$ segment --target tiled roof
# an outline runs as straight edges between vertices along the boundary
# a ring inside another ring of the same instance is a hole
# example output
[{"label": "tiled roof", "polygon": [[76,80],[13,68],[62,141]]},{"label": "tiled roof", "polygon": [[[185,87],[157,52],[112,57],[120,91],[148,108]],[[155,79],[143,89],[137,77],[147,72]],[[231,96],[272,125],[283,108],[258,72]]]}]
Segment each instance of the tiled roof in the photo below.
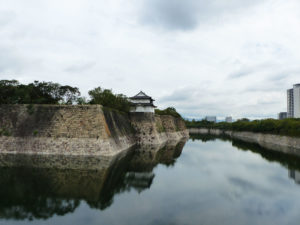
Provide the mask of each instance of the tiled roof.
[{"label": "tiled roof", "polygon": [[142,91],[141,90],[138,94],[132,97],[129,98],[132,99],[150,99],[154,101],[151,97],[147,95]]}]

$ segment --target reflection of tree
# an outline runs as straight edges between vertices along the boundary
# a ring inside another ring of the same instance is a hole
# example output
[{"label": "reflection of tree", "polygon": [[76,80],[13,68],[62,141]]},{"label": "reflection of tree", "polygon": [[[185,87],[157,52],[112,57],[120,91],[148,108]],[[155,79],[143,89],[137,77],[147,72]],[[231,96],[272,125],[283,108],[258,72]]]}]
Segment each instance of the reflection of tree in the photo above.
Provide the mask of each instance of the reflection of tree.
[{"label": "reflection of tree", "polygon": [[192,139],[192,141],[199,140],[203,141],[201,142],[215,141],[217,138],[218,137],[213,135],[207,134],[190,134],[190,139]]},{"label": "reflection of tree", "polygon": [[55,194],[51,188],[53,185],[47,176],[47,171],[28,168],[0,168],[0,187],[1,185],[0,194],[0,217],[19,219],[31,219],[35,218],[44,219],[48,218],[54,215],[63,215],[66,213],[73,212],[79,204],[79,201],[75,199],[57,198],[51,197]]},{"label": "reflection of tree", "polygon": [[257,144],[250,143],[234,139],[231,144],[241,150],[246,151],[250,150],[251,151],[261,155],[262,157],[270,162],[277,162],[288,169],[289,171],[289,176],[292,180],[293,178],[297,184],[300,184],[300,157],[298,156],[288,154],[270,150],[263,148]]},{"label": "reflection of tree", "polygon": [[288,154],[275,151],[271,150],[269,150],[258,145],[259,144],[250,143],[234,139],[232,141],[232,145],[236,147],[240,150],[247,151],[251,151],[256,153],[260,155],[265,159],[270,162],[277,162],[281,164],[283,166],[289,169],[292,169],[300,171],[300,157],[293,155]]},{"label": "reflection of tree", "polygon": [[[13,165],[18,161],[17,167],[0,167],[0,218],[13,219],[46,219],[56,215],[62,215],[73,212],[79,205],[81,200],[85,200],[90,207],[103,210],[111,205],[116,194],[131,190],[132,188],[140,192],[151,187],[154,175],[152,171],[157,164],[161,163],[167,166],[174,165],[176,158],[180,156],[184,143],[179,143],[175,145],[168,144],[162,148],[154,147],[142,147],[132,151],[128,154],[110,158],[104,158],[100,160],[91,159],[94,163],[88,163],[87,159],[77,159],[73,157],[69,158],[72,162],[67,162],[68,158],[63,158],[63,162],[67,165],[77,169],[63,169],[61,162],[58,169],[51,168],[51,162],[57,161],[57,158],[51,160],[49,157],[41,160],[37,163],[41,167],[44,161],[47,168],[36,168],[28,167],[29,163],[36,162],[37,159],[32,160],[27,157],[24,164],[21,159],[16,160],[14,157],[1,157],[0,161],[1,165]],[[84,169],[83,164],[87,164],[89,168]],[[101,165],[102,166],[95,166],[95,162]]]},{"label": "reflection of tree", "polygon": [[220,139],[224,141],[228,141],[229,140],[227,136],[225,135],[221,135],[205,134],[190,134],[190,139],[192,139],[192,141],[199,140],[201,140],[203,142],[216,141],[214,140]]}]

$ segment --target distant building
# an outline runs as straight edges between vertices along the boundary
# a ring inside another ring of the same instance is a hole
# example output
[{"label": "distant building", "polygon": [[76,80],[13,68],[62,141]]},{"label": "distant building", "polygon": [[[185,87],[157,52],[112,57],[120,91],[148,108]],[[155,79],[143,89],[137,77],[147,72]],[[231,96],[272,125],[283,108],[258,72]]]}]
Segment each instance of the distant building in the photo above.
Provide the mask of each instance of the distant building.
[{"label": "distant building", "polygon": [[288,118],[287,117],[287,112],[280,112],[278,115],[278,119],[281,120]]},{"label": "distant building", "polygon": [[206,120],[210,122],[212,122],[216,123],[217,119],[217,117],[215,116],[206,116],[205,119]]},{"label": "distant building", "polygon": [[140,91],[138,94],[128,99],[130,100],[132,104],[132,108],[131,108],[130,112],[145,112],[154,113],[154,111],[156,107],[153,103],[154,99],[153,99],[149,96],[144,93],[145,92]]},{"label": "distant building", "polygon": [[296,84],[294,85],[293,86],[293,90],[294,106],[294,118],[300,118],[300,84]]},{"label": "distant building", "polygon": [[234,122],[233,121],[232,117],[230,116],[225,118],[225,122],[230,123]]},{"label": "distant building", "polygon": [[294,84],[292,89],[288,89],[287,92],[287,117],[290,118],[300,118],[300,84]]},{"label": "distant building", "polygon": [[289,118],[293,118],[294,116],[294,102],[293,93],[293,89],[288,89],[287,92],[287,117]]}]

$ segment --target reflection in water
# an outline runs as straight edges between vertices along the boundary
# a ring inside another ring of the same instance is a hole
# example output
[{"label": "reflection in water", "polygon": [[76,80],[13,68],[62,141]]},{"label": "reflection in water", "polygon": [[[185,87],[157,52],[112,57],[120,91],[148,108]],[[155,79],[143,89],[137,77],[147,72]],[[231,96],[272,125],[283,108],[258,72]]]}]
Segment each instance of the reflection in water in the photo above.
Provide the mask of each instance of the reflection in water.
[{"label": "reflection in water", "polygon": [[152,183],[154,176],[155,176],[154,173],[150,172],[128,172],[126,175],[125,179],[125,183],[126,183],[130,186],[135,188],[139,193],[146,189],[149,189]]},{"label": "reflection in water", "polygon": [[168,166],[172,166],[180,155],[185,142],[181,142],[174,145],[168,144],[162,148],[151,146],[145,146],[129,150],[127,154],[121,154],[115,157],[87,157],[65,156],[39,156],[17,155],[0,155],[0,218],[21,220],[26,219],[46,219],[56,215],[64,215],[72,212],[79,206],[82,199],[92,208],[103,210],[111,205],[115,194],[134,189],[140,192],[150,187],[155,176],[153,172],[154,167],[160,163]]},{"label": "reflection in water", "polygon": [[293,179],[294,179],[297,184],[300,184],[300,171],[294,170],[289,170],[289,177]]},{"label": "reflection in water", "polygon": [[292,180],[293,178],[297,184],[300,184],[300,157],[279,152],[270,150],[263,148],[257,144],[246,142],[239,140],[230,138],[227,136],[203,135],[205,134],[194,134],[190,135],[192,140],[200,140],[203,142],[211,141],[215,141],[216,139],[220,139],[224,141],[231,141],[233,146],[240,150],[246,151],[250,151],[256,153],[260,155],[265,159],[270,162],[277,162],[288,169],[289,171],[289,176]]},{"label": "reflection in water", "polygon": [[[30,225],[74,224],[186,224],[190,225],[199,224],[243,224],[247,225],[258,224],[281,224],[298,225],[300,219],[299,210],[300,186],[294,184],[299,182],[300,174],[300,161],[298,157],[288,155],[264,149],[257,145],[229,139],[225,137],[218,138],[214,136],[190,135],[194,140],[187,143],[183,152],[184,142],[176,144],[169,143],[164,147],[152,146],[143,146],[113,157],[66,157],[44,156],[34,157],[14,155],[0,155],[0,219],[0,223],[15,225],[20,223]],[[165,166],[156,166],[161,163]]]}]

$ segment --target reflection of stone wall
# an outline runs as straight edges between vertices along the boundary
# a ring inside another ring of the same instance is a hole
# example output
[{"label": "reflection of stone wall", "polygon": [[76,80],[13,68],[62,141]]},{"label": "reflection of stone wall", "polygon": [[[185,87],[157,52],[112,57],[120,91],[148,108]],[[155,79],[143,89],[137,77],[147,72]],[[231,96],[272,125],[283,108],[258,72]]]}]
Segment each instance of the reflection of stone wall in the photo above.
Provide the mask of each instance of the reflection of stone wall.
[{"label": "reflection of stone wall", "polygon": [[126,171],[126,166],[130,158],[132,150],[125,153],[123,152],[115,156],[105,157],[59,156],[49,155],[50,156],[18,155],[4,154],[0,155],[0,199],[0,218],[28,219],[41,218],[46,219],[55,215],[62,215],[73,212],[80,205],[80,200],[84,200],[92,207],[103,209],[109,206],[115,193],[120,191],[124,185],[123,181]]},{"label": "reflection of stone wall", "polygon": [[112,204],[115,195],[133,189],[139,192],[149,189],[155,176],[153,169],[160,163],[168,166],[172,165],[176,162],[176,158],[180,156],[184,142],[176,143],[173,142],[161,147],[155,146],[144,146],[139,149],[134,149],[120,153],[114,156],[100,157],[65,156],[43,155],[24,155],[0,154],[0,218],[27,219],[46,219],[56,215],[62,215],[73,212],[80,204],[83,199],[90,207],[102,210],[108,207]]},{"label": "reflection of stone wall", "polygon": [[289,137],[285,136],[267,134],[248,132],[232,132],[226,131],[225,133],[230,136],[237,139],[249,142],[256,143],[265,148],[277,151],[282,152],[298,155],[300,156],[300,138]]},{"label": "reflection of stone wall", "polygon": [[[107,168],[111,166],[111,164],[115,161],[117,157],[110,156],[85,156],[63,155],[40,155],[18,154],[0,154],[0,167],[19,167],[42,168],[49,168],[75,170],[99,170]],[[120,158],[121,154],[119,154],[117,158]]]},{"label": "reflection of stone wall", "polygon": [[166,166],[173,165],[178,157],[180,156],[182,151],[185,144],[185,140],[181,140],[181,141],[166,142],[165,144],[161,145],[146,145],[138,146],[134,153],[129,165],[130,166],[130,170],[138,172],[144,171],[151,172],[156,165],[160,163],[166,165]]}]

